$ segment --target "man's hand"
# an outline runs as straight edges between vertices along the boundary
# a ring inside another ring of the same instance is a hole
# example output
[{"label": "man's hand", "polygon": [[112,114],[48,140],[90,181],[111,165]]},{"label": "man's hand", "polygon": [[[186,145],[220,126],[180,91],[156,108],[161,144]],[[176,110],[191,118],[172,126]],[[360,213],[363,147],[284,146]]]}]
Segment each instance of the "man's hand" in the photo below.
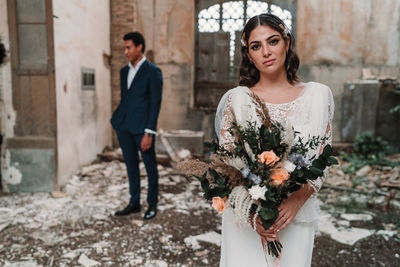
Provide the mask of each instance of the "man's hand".
[{"label": "man's hand", "polygon": [[152,136],[147,136],[149,135],[144,134],[141,141],[141,150],[144,151],[145,151],[151,148],[152,144],[153,138]]}]

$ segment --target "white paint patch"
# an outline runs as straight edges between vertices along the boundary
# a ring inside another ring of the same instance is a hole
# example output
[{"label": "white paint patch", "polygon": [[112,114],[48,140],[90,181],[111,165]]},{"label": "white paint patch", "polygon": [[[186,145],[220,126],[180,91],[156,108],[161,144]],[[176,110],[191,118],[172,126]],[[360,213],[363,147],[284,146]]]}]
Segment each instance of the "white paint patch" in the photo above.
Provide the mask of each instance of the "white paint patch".
[{"label": "white paint patch", "polygon": [[335,220],[330,214],[320,215],[319,226],[319,230],[323,233],[328,234],[331,238],[340,243],[348,245],[353,245],[360,240],[369,236],[375,233],[375,230],[371,230],[359,228],[351,228],[335,227]]},{"label": "white paint patch", "polygon": [[154,267],[168,267],[168,263],[164,261],[160,260],[152,260],[145,266]]},{"label": "white paint patch", "polygon": [[15,166],[11,166],[11,158],[10,151],[8,150],[6,150],[5,154],[5,158],[4,163],[5,161],[5,165],[2,165],[2,169],[4,166],[3,174],[4,172],[4,177],[3,177],[6,183],[15,185],[16,184],[20,184],[22,179],[22,174]]},{"label": "white paint patch", "polygon": [[77,262],[85,267],[90,267],[95,266],[100,264],[100,262],[95,261],[88,258],[85,254],[81,254],[81,255],[78,260],[79,261]]},{"label": "white paint patch", "polygon": [[91,245],[91,247],[95,249],[98,254],[104,253],[103,252],[103,248],[107,248],[111,246],[112,245],[108,242],[104,241],[101,241],[97,243]]},{"label": "white paint patch", "polygon": [[397,234],[399,233],[395,231],[382,230],[380,230],[376,232],[377,235],[381,235],[385,237],[392,237],[396,235]]},{"label": "white paint patch", "polygon": [[373,217],[369,214],[341,214],[341,218],[342,218],[348,221],[369,221],[373,219]]},{"label": "white paint patch", "polygon": [[11,166],[6,169],[6,170],[3,177],[6,182],[6,183],[14,185],[19,184],[21,183],[22,179],[22,174],[18,169],[13,166]]},{"label": "white paint patch", "polygon": [[61,256],[61,258],[64,258],[73,259],[77,256],[75,252],[74,251],[70,251],[72,252],[69,252]]},{"label": "white paint patch", "polygon": [[36,261],[34,260],[31,260],[27,261],[11,262],[5,261],[5,262],[3,267],[42,267],[42,265],[38,265]]},{"label": "white paint patch", "polygon": [[4,229],[6,228],[12,223],[13,219],[13,213],[12,209],[6,208],[0,208],[0,232]]},{"label": "white paint patch", "polygon": [[190,236],[185,238],[184,241],[187,246],[190,247],[195,250],[200,249],[201,247],[198,241],[201,241],[217,245],[218,246],[220,246],[221,240],[221,235],[213,231],[203,234],[202,234],[195,236]]}]

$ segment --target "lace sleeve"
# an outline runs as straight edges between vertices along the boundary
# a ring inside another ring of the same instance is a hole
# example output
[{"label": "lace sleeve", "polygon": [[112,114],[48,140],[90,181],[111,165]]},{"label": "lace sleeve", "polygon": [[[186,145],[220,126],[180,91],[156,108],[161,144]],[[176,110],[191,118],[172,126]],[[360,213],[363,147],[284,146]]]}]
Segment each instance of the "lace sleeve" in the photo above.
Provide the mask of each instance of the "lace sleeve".
[{"label": "lace sleeve", "polygon": [[[328,99],[327,103],[328,103],[327,109],[328,117],[327,115],[328,120],[326,124],[325,135],[324,134],[325,139],[324,143],[321,145],[319,153],[320,155],[327,144],[332,145],[332,124],[334,109],[334,104],[332,94],[330,90],[329,89]],[[308,183],[310,187],[314,190],[313,196],[315,196],[321,188],[329,172],[330,167],[327,167],[324,171],[324,176],[320,177],[315,180],[308,180]]]},{"label": "lace sleeve", "polygon": [[[230,129],[233,122],[239,123],[246,119],[251,119],[251,118],[248,106],[249,104],[246,98],[246,94],[242,94],[242,91],[237,90],[228,92],[221,100],[217,110],[215,124],[216,132],[219,138],[219,144],[228,150],[233,150],[234,146],[235,136],[231,134]],[[232,208],[236,224],[241,228],[252,228],[252,224],[250,222],[250,214],[254,202],[246,189],[242,186],[235,186],[228,198],[229,207]]]},{"label": "lace sleeve", "polygon": [[232,106],[232,95],[230,95],[227,99],[227,101],[224,109],[223,112],[220,130],[219,137],[220,135],[219,144],[228,150],[232,148],[234,143],[234,137],[230,132],[229,130],[232,124],[235,120],[235,118]]}]

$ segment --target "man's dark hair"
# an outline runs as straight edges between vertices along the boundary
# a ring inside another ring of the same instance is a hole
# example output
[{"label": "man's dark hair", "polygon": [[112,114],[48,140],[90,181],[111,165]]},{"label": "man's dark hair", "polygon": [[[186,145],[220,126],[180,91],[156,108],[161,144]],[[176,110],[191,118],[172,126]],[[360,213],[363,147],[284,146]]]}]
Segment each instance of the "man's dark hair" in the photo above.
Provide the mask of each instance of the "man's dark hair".
[{"label": "man's dark hair", "polygon": [[144,38],[142,34],[138,32],[130,32],[126,34],[125,34],[123,38],[124,41],[131,40],[135,45],[136,46],[142,45],[142,51],[144,54],[145,50],[145,42]]}]

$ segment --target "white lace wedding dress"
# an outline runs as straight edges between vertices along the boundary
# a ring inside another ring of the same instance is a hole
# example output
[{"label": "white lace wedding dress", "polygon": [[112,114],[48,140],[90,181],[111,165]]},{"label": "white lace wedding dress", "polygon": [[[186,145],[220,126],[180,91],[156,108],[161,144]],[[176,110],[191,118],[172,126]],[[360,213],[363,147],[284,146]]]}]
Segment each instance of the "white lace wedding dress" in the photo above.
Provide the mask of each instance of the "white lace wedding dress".
[{"label": "white lace wedding dress", "polygon": [[[334,109],[332,93],[328,87],[320,83],[310,82],[296,85],[304,88],[299,96],[293,101],[281,104],[266,103],[271,119],[280,123],[293,126],[295,130],[301,133],[301,137],[305,139],[315,136],[324,136],[328,138],[325,143],[331,143],[332,137],[331,125]],[[249,226],[245,227],[239,227],[233,212],[232,208],[228,208],[223,212],[222,225],[222,235],[220,267],[249,267],[274,266],[272,257],[265,255],[259,235]],[[319,210],[315,192],[306,202],[297,214],[294,220],[283,230],[279,234],[279,239],[283,246],[280,262],[280,267],[301,267],[310,266],[311,262],[314,239]],[[250,88],[240,86],[230,90],[222,97],[217,110],[215,125],[221,145],[228,146],[233,143],[234,138],[228,131],[232,121],[236,121],[239,125],[244,125],[248,121],[254,121],[260,123],[250,97]],[[320,178],[314,181],[310,181],[309,185],[317,192],[321,188],[324,178]],[[320,153],[322,146],[308,154],[309,157]]]}]

